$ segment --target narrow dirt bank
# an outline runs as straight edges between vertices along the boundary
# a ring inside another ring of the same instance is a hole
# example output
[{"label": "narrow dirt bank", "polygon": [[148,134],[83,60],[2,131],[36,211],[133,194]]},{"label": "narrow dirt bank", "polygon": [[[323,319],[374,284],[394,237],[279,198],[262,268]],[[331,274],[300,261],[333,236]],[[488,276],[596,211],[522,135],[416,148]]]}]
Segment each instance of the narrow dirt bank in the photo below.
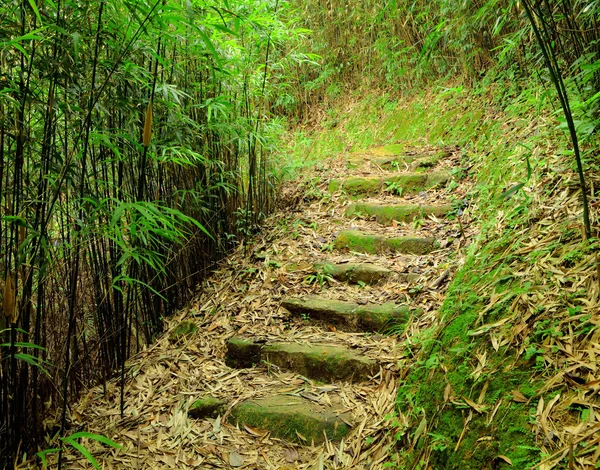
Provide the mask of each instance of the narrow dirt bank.
[{"label": "narrow dirt bank", "polygon": [[[394,452],[395,404],[398,391],[398,361],[408,353],[406,341],[432,323],[462,252],[470,237],[470,215],[464,196],[468,181],[453,178],[452,169],[458,165],[459,149],[417,147],[408,151],[392,145],[336,157],[319,175],[319,181],[294,211],[287,209],[273,217],[261,236],[229,257],[203,287],[195,303],[171,321],[171,332],[128,364],[124,419],[119,415],[119,387],[116,381],[90,391],[71,411],[71,424],[89,432],[105,435],[124,446],[119,450],[87,444],[105,468],[382,468]],[[69,469],[84,465],[83,457],[68,454]]]}]

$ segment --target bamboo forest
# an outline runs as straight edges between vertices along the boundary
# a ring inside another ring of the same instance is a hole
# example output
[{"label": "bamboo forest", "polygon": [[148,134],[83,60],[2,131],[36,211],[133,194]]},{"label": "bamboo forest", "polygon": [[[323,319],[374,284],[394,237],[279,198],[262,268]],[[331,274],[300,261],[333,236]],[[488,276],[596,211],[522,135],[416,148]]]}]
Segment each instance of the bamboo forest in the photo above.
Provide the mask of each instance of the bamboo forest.
[{"label": "bamboo forest", "polygon": [[600,0],[3,0],[0,5],[0,469],[223,469],[592,470],[600,465]]}]

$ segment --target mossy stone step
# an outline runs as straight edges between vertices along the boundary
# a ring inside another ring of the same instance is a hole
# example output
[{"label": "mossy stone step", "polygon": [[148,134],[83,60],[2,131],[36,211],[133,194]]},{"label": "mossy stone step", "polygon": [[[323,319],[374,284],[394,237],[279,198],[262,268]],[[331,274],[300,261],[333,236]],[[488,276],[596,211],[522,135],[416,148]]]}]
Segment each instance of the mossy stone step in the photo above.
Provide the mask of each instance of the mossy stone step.
[{"label": "mossy stone step", "polygon": [[243,402],[233,407],[231,414],[232,420],[239,425],[245,425],[270,432],[272,436],[306,445],[323,443],[326,435],[329,441],[339,441],[347,435],[351,428],[347,423],[349,417],[337,411],[332,406],[323,406],[303,398],[291,395],[277,395],[272,397],[251,401]]},{"label": "mossy stone step", "polygon": [[402,222],[408,222],[430,215],[434,215],[437,217],[444,216],[452,210],[452,205],[433,205],[411,204],[401,204],[393,205],[365,203],[356,203],[348,206],[345,212],[346,217],[365,215],[368,216],[374,216],[379,224],[392,225],[393,221]]},{"label": "mossy stone step", "polygon": [[187,412],[189,416],[196,419],[202,419],[208,417],[215,418],[215,417],[224,413],[227,403],[225,400],[217,399],[213,397],[202,397],[194,401]]},{"label": "mossy stone step", "polygon": [[372,254],[379,254],[389,252],[423,255],[435,250],[437,246],[437,242],[432,238],[406,237],[387,237],[354,230],[347,230],[339,233],[334,242],[334,248],[341,250],[345,249],[356,252]]},{"label": "mossy stone step", "polygon": [[247,368],[263,361],[295,372],[312,379],[329,382],[340,380],[356,382],[365,381],[377,373],[379,367],[375,361],[360,355],[350,349],[338,346],[318,344],[280,343],[266,344],[261,344],[235,337],[228,341],[226,362],[228,366],[238,368]]},{"label": "mossy stone step", "polygon": [[328,191],[333,192],[342,189],[351,195],[372,194],[376,194],[392,184],[397,187],[397,192],[401,190],[403,194],[417,193],[445,183],[451,178],[447,172],[432,172],[430,173],[410,173],[377,177],[351,177],[343,180],[339,179],[332,179],[329,184]]},{"label": "mossy stone step", "polygon": [[446,150],[442,150],[431,154],[398,155],[375,159],[373,162],[382,168],[387,169],[401,168],[406,166],[413,171],[428,168],[436,165],[439,161],[452,155],[452,152]]},{"label": "mossy stone step", "polygon": [[296,316],[304,315],[316,320],[327,322],[348,331],[381,331],[392,326],[397,326],[405,324],[412,313],[419,313],[417,309],[412,309],[405,305],[396,304],[392,302],[376,305],[362,305],[355,303],[328,299],[318,296],[306,296],[301,298],[294,298],[283,300],[282,306]]},{"label": "mossy stone step", "polygon": [[317,271],[323,272],[342,282],[371,284],[375,284],[387,278],[393,274],[392,270],[370,263],[341,263],[337,264],[331,263],[321,263],[314,266]]}]

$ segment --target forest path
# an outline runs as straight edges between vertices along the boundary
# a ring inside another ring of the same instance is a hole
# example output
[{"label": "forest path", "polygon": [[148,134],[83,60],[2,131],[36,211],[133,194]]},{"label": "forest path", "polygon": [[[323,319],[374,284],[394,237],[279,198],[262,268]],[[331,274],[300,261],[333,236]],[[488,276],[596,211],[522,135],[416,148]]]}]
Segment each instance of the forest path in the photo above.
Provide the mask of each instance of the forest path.
[{"label": "forest path", "polygon": [[[388,145],[336,158],[317,171],[318,181],[305,191],[295,211],[289,208],[271,217],[261,234],[250,245],[239,247],[203,285],[195,303],[170,320],[170,333],[128,362],[124,418],[119,413],[120,386],[117,379],[92,390],[71,409],[71,421],[85,431],[102,434],[124,446],[119,450],[86,443],[105,468],[190,468],[309,469],[334,468],[379,469],[394,458],[394,434],[405,426],[394,414],[397,386],[411,365],[411,338],[437,319],[437,312],[471,234],[465,196],[469,181],[459,179],[459,150]],[[80,455],[67,455],[70,468],[81,468],[85,461]]]}]

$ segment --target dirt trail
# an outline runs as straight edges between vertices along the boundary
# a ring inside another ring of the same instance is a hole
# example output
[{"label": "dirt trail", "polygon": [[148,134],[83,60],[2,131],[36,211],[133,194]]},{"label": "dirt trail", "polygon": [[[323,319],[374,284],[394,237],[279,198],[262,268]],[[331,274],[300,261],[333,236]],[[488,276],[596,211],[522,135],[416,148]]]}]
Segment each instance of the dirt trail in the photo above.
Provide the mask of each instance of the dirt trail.
[{"label": "dirt trail", "polygon": [[[293,469],[347,468],[378,469],[393,458],[396,432],[405,424],[393,416],[398,383],[410,365],[410,338],[437,319],[437,312],[471,234],[464,196],[468,182],[458,180],[459,150],[420,148],[410,152],[393,145],[338,158],[320,174],[321,182],[311,189],[295,214],[288,210],[273,216],[262,233],[249,247],[241,247],[206,281],[195,303],[170,321],[170,333],[128,362],[125,419],[120,418],[118,380],[92,390],[71,409],[71,423],[79,429],[104,435],[123,445],[121,451],[86,442],[104,468],[204,468]],[[89,468],[89,464],[79,455],[68,455],[69,468]]]}]

